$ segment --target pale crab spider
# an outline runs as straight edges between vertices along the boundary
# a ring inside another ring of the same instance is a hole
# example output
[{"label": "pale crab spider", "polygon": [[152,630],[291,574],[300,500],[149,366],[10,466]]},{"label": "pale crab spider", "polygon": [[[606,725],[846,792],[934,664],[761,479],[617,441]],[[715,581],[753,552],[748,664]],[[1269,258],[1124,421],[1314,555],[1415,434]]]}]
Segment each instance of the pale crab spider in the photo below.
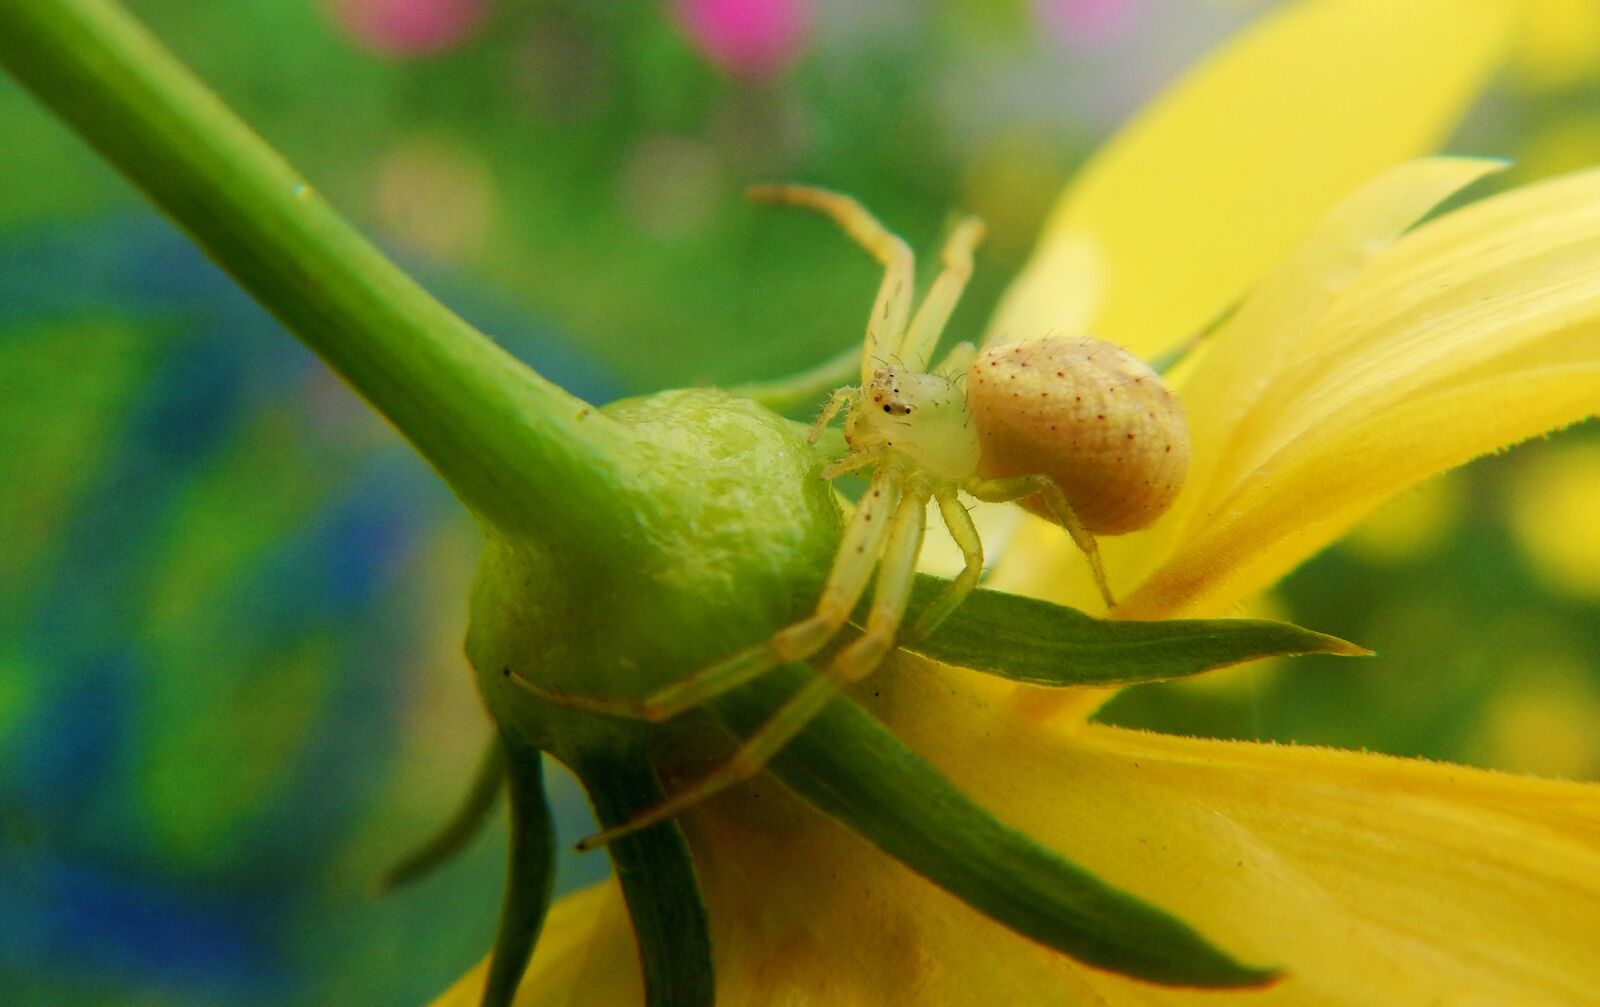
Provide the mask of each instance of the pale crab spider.
[{"label": "pale crab spider", "polygon": [[977,217],[960,220],[945,244],[941,271],[913,316],[914,257],[907,246],[849,197],[816,188],[792,185],[752,188],[751,199],[810,208],[831,217],[886,269],[866,330],[860,385],[840,389],[831,396],[812,429],[812,441],[843,411],[849,454],[820,473],[825,480],[871,468],[872,476],[844,533],[814,613],[758,643],[638,701],[552,693],[519,677],[518,683],[549,701],[590,712],[663,722],[785,663],[807,661],[839,635],[877,570],[876,586],[862,635],[841,649],[719,768],[656,807],[582,842],[589,849],[671,817],[711,795],[753,775],[845,687],[874,671],[895,645],[911,594],[930,499],[965,557],[963,570],[922,613],[910,633],[929,634],[977,586],[984,565],[981,538],[958,494],[984,501],[1015,501],[1063,527],[1086,556],[1107,608],[1115,605],[1093,536],[1144,528],[1170,505],[1187,473],[1188,437],[1177,401],[1148,366],[1115,346],[1088,338],[1052,338],[979,350],[962,343],[929,372],[883,361],[928,361],[972,271],[973,253],[985,230]]}]

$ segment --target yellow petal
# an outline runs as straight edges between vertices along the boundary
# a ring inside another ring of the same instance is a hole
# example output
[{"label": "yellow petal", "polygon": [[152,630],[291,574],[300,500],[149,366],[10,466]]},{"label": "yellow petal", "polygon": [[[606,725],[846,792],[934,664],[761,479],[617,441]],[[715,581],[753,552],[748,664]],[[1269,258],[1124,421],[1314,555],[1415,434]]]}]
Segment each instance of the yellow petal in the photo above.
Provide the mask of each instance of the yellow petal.
[{"label": "yellow petal", "polygon": [[[1217,495],[1209,487],[1246,416],[1258,424],[1262,418],[1251,413],[1264,401],[1278,400],[1288,367],[1305,353],[1299,348],[1332,302],[1404,232],[1445,199],[1503,165],[1495,160],[1433,157],[1394,167],[1345,197],[1317,223],[1303,243],[1251,295],[1234,318],[1213,336],[1199,362],[1179,387],[1197,456],[1192,466],[1188,489],[1188,507]],[[1193,521],[1170,521],[1168,528],[1181,529]]]},{"label": "yellow petal", "polygon": [[1181,550],[1125,599],[1119,611],[1129,618],[1158,618],[1174,613],[1225,611],[1239,600],[1270,585],[1406,486],[1477,456],[1593,414],[1600,399],[1600,361],[1507,374],[1418,396],[1323,437],[1305,439],[1281,465],[1265,466],[1219,507],[1220,520],[1183,543]]},{"label": "yellow petal", "polygon": [[[1376,172],[1432,149],[1445,137],[1501,58],[1516,25],[1509,3],[1496,0],[1307,0],[1265,18],[1202,64],[1141,114],[1098,154],[1064,195],[1044,229],[1034,260],[1010,291],[988,332],[991,340],[1018,341],[1063,331],[1077,333],[1092,319],[1092,334],[1149,357],[1168,349],[1238,300],[1338,197]],[[1071,271],[1092,262],[1097,282]]]},{"label": "yellow petal", "polygon": [[1426,390],[1528,364],[1534,354],[1564,352],[1545,343],[1556,339],[1582,357],[1600,355],[1600,340],[1591,329],[1600,314],[1600,285],[1594,281],[1600,258],[1600,171],[1588,171],[1527,187],[1489,199],[1427,224],[1375,259],[1296,343],[1276,374],[1269,393],[1260,394],[1229,444],[1224,477],[1238,477],[1308,431],[1326,428]]},{"label": "yellow petal", "polygon": [[[720,1003],[730,1004],[1171,1005],[1410,1007],[1428,1003],[1540,1005],[1581,1002],[1600,986],[1600,956],[1593,955],[1593,935],[1600,931],[1600,786],[1547,781],[1359,753],[1173,738],[1103,727],[1027,721],[1016,717],[1003,687],[974,675],[906,659],[882,671],[870,682],[874,712],[992,810],[1113,882],[1179,915],[1220,945],[1248,959],[1281,965],[1289,977],[1269,989],[1234,993],[1159,988],[1083,967],[998,926],[761,779],[690,814],[685,824],[695,851],[713,927]],[[560,904],[517,1003],[525,1007],[637,1005],[637,967],[616,889],[608,884]]]},{"label": "yellow petal", "polygon": [[1277,579],[1409,484],[1483,453],[1592,415],[1600,408],[1600,283],[1600,172],[1587,172],[1496,197],[1426,224],[1374,258],[1312,325],[1283,325],[1292,335],[1285,352],[1262,360],[1220,342],[1184,391],[1196,400],[1218,399],[1211,389],[1225,386],[1238,402],[1217,431],[1204,429],[1223,406],[1195,410],[1195,456],[1209,472],[1180,500],[1174,522],[1163,529],[1162,561],[1118,611],[1132,618],[1219,612]]},{"label": "yellow petal", "polygon": [[[1258,999],[1224,995],[1224,1002],[1275,1004],[1571,1004],[1592,996],[1600,965],[1588,941],[1600,926],[1600,793],[1593,786],[1553,783],[1365,754],[1184,739],[1090,726],[1063,774],[1082,783],[1059,791],[1060,808],[1077,807],[1076,823],[1058,809],[1053,834],[1064,848],[1194,923],[1208,936],[1257,960],[1275,960],[1290,978]],[[1200,997],[1144,988],[1109,975],[1096,982],[1108,1002],[1182,1004]],[[1080,826],[1085,815],[1097,823],[1091,831]],[[1086,835],[1073,844],[1070,828]]]},{"label": "yellow petal", "polygon": [[[1002,817],[1105,877],[1189,921],[1211,940],[1249,960],[1279,963],[1290,978],[1269,990],[1235,994],[1164,990],[1090,970],[1077,970],[1108,1004],[1384,1004],[1465,1003],[1534,1005],[1582,1001],[1600,982],[1600,958],[1591,951],[1600,920],[1600,788],[1360,753],[1175,738],[1098,726],[1020,721],[977,676],[906,662],[873,680],[881,715],[904,739]],[[1026,996],[999,985],[986,1002],[978,991],[950,988],[947,1003],[1060,1003],[1047,987]],[[969,950],[957,962],[999,953],[994,946]],[[912,913],[933,900],[907,888]]]}]

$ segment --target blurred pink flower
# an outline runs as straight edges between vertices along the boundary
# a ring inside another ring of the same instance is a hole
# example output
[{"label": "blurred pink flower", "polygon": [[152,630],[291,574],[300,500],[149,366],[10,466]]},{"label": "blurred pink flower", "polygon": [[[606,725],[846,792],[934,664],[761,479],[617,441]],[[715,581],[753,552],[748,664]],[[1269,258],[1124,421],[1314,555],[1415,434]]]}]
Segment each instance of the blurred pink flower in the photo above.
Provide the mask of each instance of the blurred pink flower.
[{"label": "blurred pink flower", "polygon": [[449,49],[466,39],[483,19],[488,10],[486,0],[325,0],[335,21],[362,47],[381,54],[403,56],[425,55]]},{"label": "blurred pink flower", "polygon": [[787,66],[802,49],[809,34],[812,10],[810,0],[674,0],[674,12],[677,20],[695,48],[709,61],[728,73],[743,77],[765,77]]},{"label": "blurred pink flower", "polygon": [[1131,27],[1141,12],[1143,0],[1035,0],[1034,9],[1036,19],[1046,30],[1064,42],[1079,43],[1102,41],[1117,37]]}]

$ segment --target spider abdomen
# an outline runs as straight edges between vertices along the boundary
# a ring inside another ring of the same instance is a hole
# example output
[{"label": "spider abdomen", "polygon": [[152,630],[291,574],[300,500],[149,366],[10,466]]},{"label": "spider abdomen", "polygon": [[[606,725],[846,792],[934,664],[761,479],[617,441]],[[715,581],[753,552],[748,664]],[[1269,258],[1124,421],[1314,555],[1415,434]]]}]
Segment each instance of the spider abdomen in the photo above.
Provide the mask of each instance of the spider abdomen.
[{"label": "spider abdomen", "polygon": [[[1052,339],[996,346],[976,356],[968,370],[967,405],[982,446],[978,470],[986,479],[1043,474],[1057,483],[1086,529],[1096,534],[1120,534],[1147,526],[1169,508],[1181,489],[1188,468],[1189,438],[1181,406],[1151,367],[1117,346],[1090,338]],[[1023,505],[1045,518],[1051,516],[1038,498],[1029,498]]]}]

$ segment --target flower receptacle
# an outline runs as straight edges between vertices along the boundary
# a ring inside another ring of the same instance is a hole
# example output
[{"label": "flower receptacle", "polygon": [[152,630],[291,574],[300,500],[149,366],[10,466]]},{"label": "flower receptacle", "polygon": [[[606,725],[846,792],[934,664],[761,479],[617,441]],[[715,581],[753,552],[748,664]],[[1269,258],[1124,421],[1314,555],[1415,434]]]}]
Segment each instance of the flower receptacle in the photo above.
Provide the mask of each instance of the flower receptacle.
[{"label": "flower receptacle", "polygon": [[812,606],[838,541],[840,518],[829,488],[816,474],[829,459],[806,441],[805,428],[726,392],[700,388],[617,402],[601,412],[632,444],[628,467],[615,478],[628,496],[630,519],[601,534],[521,536],[490,527],[472,599],[467,651],[487,707],[501,727],[566,760],[604,739],[629,748],[657,729],[633,720],[588,714],[546,702],[511,680],[513,676],[552,692],[599,699],[639,699],[734,651],[759,641]]}]

